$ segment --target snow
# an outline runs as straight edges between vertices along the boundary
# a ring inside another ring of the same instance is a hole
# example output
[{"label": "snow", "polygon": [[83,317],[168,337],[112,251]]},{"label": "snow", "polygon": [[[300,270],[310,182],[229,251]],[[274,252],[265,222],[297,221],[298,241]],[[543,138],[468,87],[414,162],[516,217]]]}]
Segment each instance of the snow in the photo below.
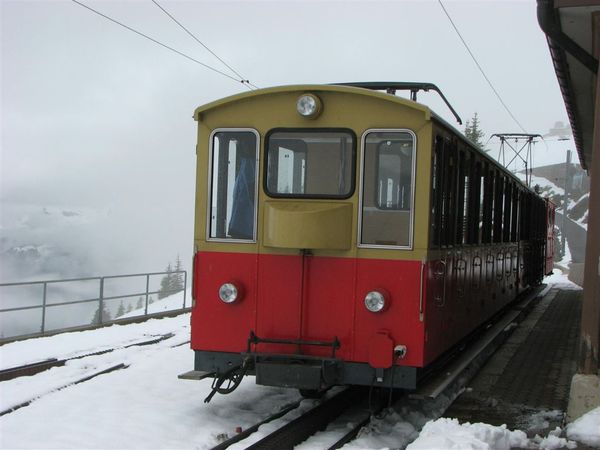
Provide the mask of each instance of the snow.
[{"label": "snow", "polygon": [[[543,192],[543,195],[551,197],[559,195],[564,197],[564,189],[558,186],[552,182],[545,178],[531,175],[530,185],[532,188],[537,185],[539,185]],[[514,174],[522,181],[525,182],[527,176],[523,173],[519,172]]]},{"label": "snow", "polygon": [[588,220],[589,210],[584,213],[584,215],[578,220],[574,222],[576,223],[587,231],[587,224]]},{"label": "snow", "polygon": [[568,244],[568,241],[565,237],[565,246],[563,258],[558,262],[555,263],[559,265],[568,268],[572,261],[572,256],[570,248]]},{"label": "snow", "polygon": [[418,438],[408,446],[407,450],[455,449],[468,450],[486,450],[490,449],[503,450],[508,450],[513,447],[525,447],[529,444],[526,434],[522,431],[509,431],[504,425],[499,427],[480,423],[471,424],[467,423],[461,424],[455,419],[442,418],[435,421],[429,422],[424,426]]},{"label": "snow", "polygon": [[[62,359],[131,344],[137,341],[148,340],[154,337],[176,330],[181,327],[182,316],[189,322],[189,314],[172,318],[152,319],[140,324],[122,325],[113,325],[108,327],[85,331],[64,333],[52,336],[15,342],[0,347],[0,370],[21,365],[40,361],[52,358]],[[182,340],[189,340],[189,329],[184,329],[182,335],[177,339]]]},{"label": "snow", "polygon": [[[148,314],[151,314],[169,311],[175,311],[184,307],[184,291],[182,291],[172,295],[148,304]],[[120,316],[116,319],[132,318],[144,315],[145,309],[145,305],[143,308],[131,311]],[[188,288],[185,293],[185,307],[190,307],[192,299],[191,292],[191,288]]]},{"label": "snow", "polygon": [[[123,343],[155,334],[175,333],[173,337],[154,345],[129,348],[70,362],[66,366],[51,369],[45,372],[0,383],[1,410],[38,396],[32,404],[0,418],[0,447],[15,449],[111,449],[115,448],[204,449],[216,445],[223,435],[232,435],[238,426],[244,428],[257,422],[281,406],[299,398],[297,391],[256,386],[253,378],[246,378],[235,393],[229,396],[216,396],[208,406],[202,401],[210,392],[210,381],[199,382],[178,380],[177,375],[192,369],[193,353],[188,346],[176,346],[189,339],[189,313],[172,318],[151,320],[143,324],[117,325],[104,329],[68,334],[7,344],[0,348],[1,360],[6,367],[5,355],[9,355],[12,363],[36,360],[41,356],[63,356],[99,350],[116,343]],[[59,391],[54,390],[76,379],[119,363],[126,363],[129,367]]]},{"label": "snow", "polygon": [[544,278],[544,283],[550,284],[562,290],[579,290],[582,288],[568,279],[568,275],[564,273],[560,268],[554,267],[553,270],[553,274]]},{"label": "snow", "polygon": [[466,423],[460,424],[457,419],[442,418],[435,421],[428,422],[423,428],[417,439],[407,446],[405,450],[432,450],[436,449],[461,450],[508,450],[512,448],[521,448],[551,450],[560,449],[573,449],[577,447],[577,442],[561,437],[562,431],[558,426],[545,437],[541,437],[537,435],[530,440],[524,431],[519,430],[511,431],[505,425],[497,426],[481,423]]},{"label": "snow", "polygon": [[543,438],[537,435],[530,442],[530,446],[537,445],[537,448],[546,450],[565,449],[565,448],[572,449],[577,448],[577,443],[571,440],[560,437],[562,433],[562,429],[558,427],[555,430],[550,432],[547,437]]},{"label": "snow", "polygon": [[527,424],[527,430],[537,430],[544,429],[548,428],[550,424],[548,420],[558,421],[562,420],[564,413],[559,410],[545,410],[532,414],[528,417]]},{"label": "snow", "polygon": [[583,201],[588,200],[590,195],[588,191],[587,193],[584,194],[578,199],[574,202],[570,203],[568,207],[568,211],[570,211],[576,207]]},{"label": "snow", "polygon": [[[185,343],[189,338],[189,313],[177,317],[151,320],[140,324],[116,325],[100,329],[70,333],[12,343],[0,347],[0,365],[4,368],[52,357],[63,358],[114,348],[113,352],[70,361],[65,365],[34,375],[0,383],[0,411],[35,398],[30,405],[0,417],[0,448],[21,449],[137,449],[207,449],[235,434],[237,427],[244,429],[258,422],[285,405],[300,399],[297,390],[257,386],[253,377],[246,377],[236,392],[227,396],[216,395],[208,405],[202,402],[210,392],[211,380],[191,381],[177,379],[177,375],[193,368],[193,353]],[[455,419],[440,417],[459,392],[453,392],[429,402],[411,403],[386,409],[381,415],[374,417],[344,449],[406,448],[411,450],[438,449],[507,449],[513,447],[536,449],[575,448],[574,440],[600,447],[600,407],[568,426],[566,440],[561,429],[528,440],[525,432],[481,423],[460,423]],[[335,442],[365,415],[355,413],[346,415],[299,446],[298,450],[325,448]],[[293,419],[316,404],[315,400],[303,400],[299,409],[270,424],[264,424],[252,438],[236,445],[233,449],[245,448],[276,427]],[[59,389],[83,377],[121,363],[128,368],[97,377],[87,382]],[[173,337],[152,345],[124,348],[128,344],[146,340],[173,332]],[[547,281],[569,287],[571,283],[557,270]],[[530,420],[540,422],[560,412],[548,411]],[[165,300],[178,306],[181,293]]]},{"label": "snow", "polygon": [[576,440],[590,446],[600,447],[600,407],[597,407],[568,425],[567,430],[567,436],[571,439]]}]

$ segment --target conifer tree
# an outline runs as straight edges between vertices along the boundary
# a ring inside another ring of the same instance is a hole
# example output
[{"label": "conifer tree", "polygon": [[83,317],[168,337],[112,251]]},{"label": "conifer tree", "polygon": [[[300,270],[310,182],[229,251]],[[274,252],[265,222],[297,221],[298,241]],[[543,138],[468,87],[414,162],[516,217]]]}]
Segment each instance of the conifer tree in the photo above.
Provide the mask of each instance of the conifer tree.
[{"label": "conifer tree", "polygon": [[111,320],[111,315],[109,311],[107,310],[106,305],[103,304],[102,312],[102,316],[100,316],[100,304],[96,310],[90,323],[92,325],[98,325],[102,323],[104,323]]},{"label": "conifer tree", "polygon": [[161,299],[170,295],[173,293],[173,286],[174,282],[173,277],[173,271],[170,261],[166,269],[166,273],[161,280],[160,287],[158,294],[158,299]]},{"label": "conifer tree", "polygon": [[122,300],[121,300],[115,317],[119,317],[125,314],[125,308]]},{"label": "conifer tree", "polygon": [[161,280],[158,295],[158,299],[161,299],[181,291],[185,288],[184,284],[183,265],[180,257],[178,254],[177,257],[174,269],[170,262],[165,270],[165,274]]},{"label": "conifer tree", "polygon": [[481,150],[488,151],[484,146],[483,139],[485,135],[484,131],[480,129],[480,124],[477,111],[475,112],[473,117],[470,122],[468,119],[465,125],[464,135],[476,146]]},{"label": "conifer tree", "polygon": [[175,292],[180,292],[185,288],[184,284],[183,267],[182,262],[179,255],[177,255],[173,276],[173,288]]}]

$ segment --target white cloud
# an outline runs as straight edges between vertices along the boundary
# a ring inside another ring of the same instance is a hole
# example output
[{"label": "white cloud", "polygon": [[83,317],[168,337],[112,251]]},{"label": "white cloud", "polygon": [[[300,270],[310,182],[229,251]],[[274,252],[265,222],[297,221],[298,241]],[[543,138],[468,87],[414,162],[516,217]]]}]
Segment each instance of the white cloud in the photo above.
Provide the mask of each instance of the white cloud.
[{"label": "white cloud", "polygon": [[[211,72],[69,2],[2,1],[2,135],[0,196],[3,212],[1,227],[6,228],[6,210],[24,205],[36,211],[48,207],[102,211],[111,208],[111,214],[71,239],[92,253],[103,270],[121,255],[130,261],[123,266],[156,270],[179,253],[190,267],[193,223],[196,125],[191,116],[196,106],[246,89],[241,85]],[[239,72],[261,87],[285,84],[388,80],[430,81],[437,84],[466,121],[477,111],[485,133],[519,131],[478,72],[436,2],[315,2],[209,1],[195,2],[163,1],[162,5]],[[554,123],[566,117],[544,37],[536,22],[534,2],[449,2],[446,7],[509,107],[530,132],[544,134]],[[192,56],[222,69],[217,61],[150,2],[121,2],[89,1],[89,5]],[[452,115],[433,94],[421,94],[419,100],[428,103],[451,123]]]}]

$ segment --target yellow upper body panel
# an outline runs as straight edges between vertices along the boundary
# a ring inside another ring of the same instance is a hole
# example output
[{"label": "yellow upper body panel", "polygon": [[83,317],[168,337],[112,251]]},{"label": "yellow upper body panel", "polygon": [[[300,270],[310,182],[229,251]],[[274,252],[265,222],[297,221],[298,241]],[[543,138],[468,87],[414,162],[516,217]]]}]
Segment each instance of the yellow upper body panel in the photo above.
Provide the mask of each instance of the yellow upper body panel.
[{"label": "yellow upper body panel", "polygon": [[350,250],[352,242],[353,202],[341,202],[335,203],[330,201],[324,202],[300,201],[295,201],[264,202],[263,246],[295,249],[344,250]]},{"label": "yellow upper body panel", "polygon": [[[402,98],[372,90],[347,86],[331,85],[294,85],[292,86],[283,86],[261,89],[242,93],[227,97],[198,107],[194,113],[194,119],[198,121],[203,121],[202,116],[227,105],[239,105],[244,102],[253,100],[257,98],[275,98],[280,95],[290,95],[294,96],[294,101],[292,110],[295,112],[295,103],[297,96],[303,93],[310,93],[319,95],[323,93],[335,93],[354,96],[353,102],[359,101],[357,97],[363,97],[378,98],[385,101],[402,105],[407,106],[412,109],[419,110],[424,116],[424,120],[430,120],[431,111],[425,106]],[[325,109],[329,105],[325,105]]]},{"label": "yellow upper body panel", "polygon": [[[423,259],[428,245],[428,234],[432,133],[431,112],[427,107],[395,96],[360,88],[341,86],[303,85],[264,89],[241,94],[216,101],[196,109],[194,116],[198,123],[195,241],[196,247],[205,251],[220,251],[285,254],[297,254],[302,245],[310,245],[315,253],[328,256],[404,259]],[[409,248],[395,251],[379,246],[364,247],[358,244],[362,158],[365,134],[371,130],[407,131],[416,141],[416,154],[414,197],[414,213],[410,224],[413,235]],[[275,129],[328,129],[349,130],[354,136],[356,167],[353,176],[354,188],[351,197],[342,199],[294,199],[269,197],[264,189],[265,165],[265,137]],[[251,129],[258,134],[258,202],[256,242],[225,242],[207,239],[209,216],[211,135],[221,129]],[[311,119],[301,116],[295,108],[298,97],[306,93],[316,95],[322,103],[322,110],[316,118]]]}]

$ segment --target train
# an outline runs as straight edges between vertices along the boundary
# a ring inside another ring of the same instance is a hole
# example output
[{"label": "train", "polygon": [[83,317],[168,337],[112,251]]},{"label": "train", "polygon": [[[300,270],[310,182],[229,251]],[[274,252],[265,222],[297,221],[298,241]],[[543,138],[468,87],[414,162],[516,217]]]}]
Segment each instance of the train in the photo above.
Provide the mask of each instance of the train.
[{"label": "train", "polygon": [[[255,375],[256,384],[295,388],[306,396],[316,395],[335,385],[352,385],[415,390],[426,371],[528,289],[539,284],[552,270],[554,247],[554,205],[519,180],[428,107],[417,102],[416,93],[438,88],[430,83],[380,82],[330,85],[296,85],[260,89],[228,97],[197,108],[193,116],[198,125],[191,330],[194,368],[186,378],[213,380],[211,395],[233,392],[245,375]],[[398,89],[411,90],[410,99],[395,94]]]}]

